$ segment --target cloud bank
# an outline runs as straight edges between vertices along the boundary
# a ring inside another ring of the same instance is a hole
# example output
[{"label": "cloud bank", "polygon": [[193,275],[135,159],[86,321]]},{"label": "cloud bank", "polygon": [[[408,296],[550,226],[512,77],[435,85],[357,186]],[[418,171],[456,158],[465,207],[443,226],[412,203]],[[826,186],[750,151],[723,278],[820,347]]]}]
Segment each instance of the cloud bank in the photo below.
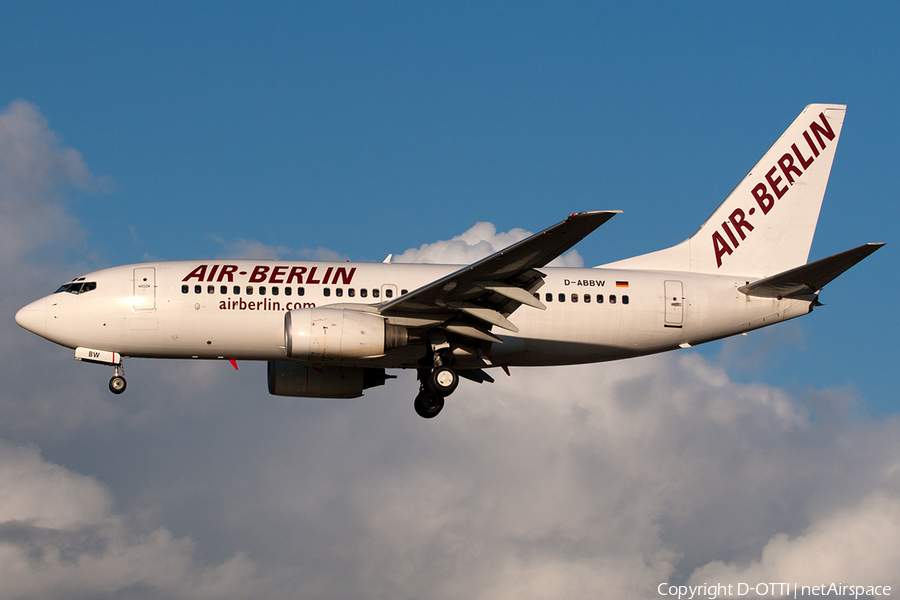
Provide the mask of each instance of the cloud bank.
[{"label": "cloud bank", "polygon": [[[37,272],[1,304],[0,500],[0,598],[255,598],[432,599],[658,598],[658,585],[776,581],[900,586],[896,540],[900,534],[900,420],[861,417],[852,390],[812,389],[792,394],[764,383],[740,384],[728,376],[734,344],[770,344],[780,330],[725,342],[720,367],[691,351],[591,366],[516,370],[489,386],[463,382],[438,419],[424,422],[411,409],[416,384],[410,373],[351,401],[277,398],[266,394],[263,365],[242,364],[239,372],[216,362],[128,361],[129,390],[119,398],[106,392],[107,370],[72,362],[70,352],[34,337],[13,324],[14,309],[46,292],[55,271],[36,250],[79,227],[66,208],[65,188],[80,185],[89,170],[63,168],[73,154],[58,144],[36,107],[18,102],[0,112],[0,170],[15,182],[2,196],[3,225],[17,236],[14,251],[0,255],[0,273]],[[403,259],[469,262],[528,234],[520,229],[498,234],[490,224],[478,224],[463,235],[402,253]],[[16,154],[30,147],[47,156],[36,163]],[[46,222],[27,213],[57,215]]]},{"label": "cloud bank", "polygon": [[[392,262],[404,263],[469,264],[476,261],[530,236],[533,233],[520,228],[514,228],[507,232],[497,232],[495,226],[488,222],[479,222],[462,234],[454,237],[450,240],[443,240],[423,245],[416,249],[409,249],[393,257]],[[570,250],[550,263],[549,266],[566,267],[584,267],[583,259],[576,250]]]}]

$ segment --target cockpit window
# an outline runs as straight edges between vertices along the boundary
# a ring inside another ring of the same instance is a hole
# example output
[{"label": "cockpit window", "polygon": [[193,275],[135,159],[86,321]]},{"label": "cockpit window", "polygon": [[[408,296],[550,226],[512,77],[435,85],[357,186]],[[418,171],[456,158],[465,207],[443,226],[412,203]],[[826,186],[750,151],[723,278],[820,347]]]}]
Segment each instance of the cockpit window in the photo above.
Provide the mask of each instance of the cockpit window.
[{"label": "cockpit window", "polygon": [[65,284],[58,289],[54,293],[66,292],[76,294],[85,293],[96,289],[96,282],[83,282],[78,281]]}]

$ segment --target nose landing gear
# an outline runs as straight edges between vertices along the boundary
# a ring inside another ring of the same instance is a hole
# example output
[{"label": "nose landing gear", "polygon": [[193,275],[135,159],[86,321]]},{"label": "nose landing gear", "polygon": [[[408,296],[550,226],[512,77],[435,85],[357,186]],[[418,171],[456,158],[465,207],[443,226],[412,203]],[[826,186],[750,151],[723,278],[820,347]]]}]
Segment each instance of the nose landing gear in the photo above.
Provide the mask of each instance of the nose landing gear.
[{"label": "nose landing gear", "polygon": [[114,375],[109,382],[109,388],[111,392],[118,395],[124,392],[127,384],[124,375],[124,367],[121,365],[115,365],[115,370]]}]

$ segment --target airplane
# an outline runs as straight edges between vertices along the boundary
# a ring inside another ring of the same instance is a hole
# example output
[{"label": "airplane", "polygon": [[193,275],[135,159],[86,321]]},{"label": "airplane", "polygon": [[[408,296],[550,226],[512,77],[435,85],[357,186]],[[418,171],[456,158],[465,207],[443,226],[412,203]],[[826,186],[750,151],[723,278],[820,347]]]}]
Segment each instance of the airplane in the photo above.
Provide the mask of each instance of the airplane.
[{"label": "airplane", "polygon": [[808,105],[694,235],[669,248],[591,268],[550,267],[546,265],[621,211],[611,210],[575,213],[557,224],[469,265],[377,263],[237,260],[155,262],[106,268],[74,279],[17,312],[15,321],[28,331],[73,350],[76,360],[115,367],[108,389],[117,394],[126,391],[123,357],[200,359],[267,362],[268,391],[273,395],[326,398],[354,398],[392,378],[387,369],[416,369],[419,387],[413,407],[424,418],[436,417],[462,378],[477,383],[492,383],[491,368],[582,364],[629,358],[688,347],[761,328],[813,312],[823,286],[884,245],[872,242],[813,262],[807,260],[845,114],[845,105],[816,104]]}]

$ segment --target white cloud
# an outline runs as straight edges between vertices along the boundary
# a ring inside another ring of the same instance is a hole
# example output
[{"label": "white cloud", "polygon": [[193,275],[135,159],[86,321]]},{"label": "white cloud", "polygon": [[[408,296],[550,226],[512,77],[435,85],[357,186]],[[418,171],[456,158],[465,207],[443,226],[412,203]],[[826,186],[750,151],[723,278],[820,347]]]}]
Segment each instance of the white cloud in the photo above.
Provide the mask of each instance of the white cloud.
[{"label": "white cloud", "polygon": [[87,168],[80,154],[76,150],[63,146],[35,106],[25,101],[16,100],[0,111],[0,253],[7,257],[22,256],[44,244],[51,243],[71,244],[80,241],[82,235],[77,224],[65,208],[64,193],[69,186],[89,191],[108,190],[114,186],[108,177],[95,177]]},{"label": "white cloud", "polygon": [[[807,401],[766,386],[736,384],[697,354],[683,353],[587,367],[514,370],[491,387],[464,383],[437,420],[424,423],[409,412],[414,383],[408,377],[353,403],[319,405],[311,424],[305,417],[268,434],[291,442],[267,457],[264,484],[274,498],[291,499],[284,523],[319,523],[322,529],[305,539],[319,543],[326,567],[304,581],[326,588],[344,574],[349,597],[506,598],[580,597],[653,598],[661,582],[679,580],[720,558],[746,565],[778,534],[797,537],[823,514],[853,506],[888,482],[900,444],[900,424],[858,421],[840,394],[831,393]],[[893,552],[882,558],[893,527],[868,546],[821,543],[833,564],[889,564]],[[811,411],[813,405],[829,404],[840,415],[824,422]],[[897,576],[881,570],[880,584],[894,584]]]},{"label": "white cloud", "polygon": [[[532,233],[520,228],[514,228],[507,232],[497,232],[493,224],[486,222],[478,222],[467,231],[449,240],[443,240],[409,249],[393,257],[392,262],[401,263],[466,264],[472,263],[532,235]],[[584,266],[583,258],[574,249],[549,263],[553,266],[578,267]]]},{"label": "white cloud", "polygon": [[[698,355],[686,352],[602,365],[545,369],[515,369],[492,385],[462,384],[435,421],[422,421],[410,410],[415,383],[409,373],[353,402],[267,397],[262,367],[246,364],[235,374],[227,364],[205,363],[201,368],[154,362],[139,366],[144,379],[134,378],[128,392],[141,413],[66,444],[64,455],[92,455],[100,468],[105,448],[120,454],[106,481],[113,489],[137,478],[143,490],[117,515],[109,513],[110,492],[94,480],[40,460],[34,448],[17,448],[12,467],[0,468],[1,487],[9,473],[31,472],[34,483],[21,494],[49,498],[27,514],[69,535],[33,530],[29,543],[8,544],[6,560],[27,574],[36,572],[28,556],[52,557],[48,586],[28,588],[35,597],[65,597],[73,591],[121,589],[138,581],[160,597],[236,597],[202,581],[241,581],[240,592],[267,599],[285,596],[365,598],[518,598],[575,597],[654,598],[660,582],[764,576],[777,580],[828,577],[848,582],[855,576],[880,585],[896,585],[894,540],[900,528],[900,493],[897,486],[900,422],[860,420],[840,392],[817,392],[800,399],[768,386],[739,384]],[[55,517],[69,490],[78,490],[64,518]],[[95,556],[69,560],[79,548],[93,548]],[[833,411],[827,420],[813,412],[824,405]],[[16,538],[8,521],[0,530]],[[56,587],[72,580],[82,587]]]},{"label": "white cloud", "polygon": [[34,448],[16,446],[0,440],[0,582],[0,598],[48,597],[71,598],[123,593],[135,588],[143,588],[145,596],[189,598],[245,598],[253,596],[255,582],[255,566],[239,553],[219,565],[207,566],[197,563],[194,558],[194,543],[188,538],[175,538],[164,528],[143,532],[131,530],[120,516],[111,513],[112,500],[108,490],[92,478],[81,476],[42,459]]},{"label": "white cloud", "polygon": [[17,521],[27,522],[39,527],[68,530],[81,526],[97,524],[110,509],[111,500],[107,492],[90,479],[67,471],[61,467],[43,461],[35,448],[14,446],[0,440],[0,522]]},{"label": "white cloud", "polygon": [[0,421],[5,431],[42,430],[66,431],[86,421],[104,422],[117,412],[108,400],[86,396],[81,386],[85,373],[73,374],[66,389],[60,390],[58,380],[45,376],[71,364],[71,355],[20,329],[14,322],[14,314],[20,307],[52,291],[75,274],[86,271],[84,237],[79,224],[67,208],[67,193],[73,188],[89,191],[105,190],[111,186],[109,178],[92,176],[78,151],[62,145],[45,118],[33,104],[19,100],[0,110],[0,278],[9,283],[0,297],[0,376],[7,391],[0,401]]},{"label": "white cloud", "polygon": [[326,248],[320,247],[313,249],[303,249],[295,250],[287,246],[275,246],[267,245],[255,240],[240,239],[236,242],[228,242],[218,237],[214,240],[224,247],[220,257],[226,258],[260,260],[299,259],[323,261],[347,261],[347,256]]},{"label": "white cloud", "polygon": [[219,243],[223,248],[221,255],[224,258],[266,260],[276,260],[291,252],[289,248],[281,246],[272,246],[264,244],[255,240],[246,240],[242,238],[235,242],[227,242],[221,238],[215,237],[215,241]]},{"label": "white cloud", "polygon": [[695,585],[711,581],[734,585],[736,590],[738,582],[790,582],[802,586],[819,586],[832,583],[869,586],[890,584],[896,589],[900,578],[896,570],[900,562],[900,546],[895,542],[900,536],[900,495],[878,491],[870,494],[854,506],[842,508],[813,522],[803,534],[793,537],[781,532],[774,535],[762,549],[761,558],[744,565],[714,561],[700,568],[691,575],[690,582]]}]

